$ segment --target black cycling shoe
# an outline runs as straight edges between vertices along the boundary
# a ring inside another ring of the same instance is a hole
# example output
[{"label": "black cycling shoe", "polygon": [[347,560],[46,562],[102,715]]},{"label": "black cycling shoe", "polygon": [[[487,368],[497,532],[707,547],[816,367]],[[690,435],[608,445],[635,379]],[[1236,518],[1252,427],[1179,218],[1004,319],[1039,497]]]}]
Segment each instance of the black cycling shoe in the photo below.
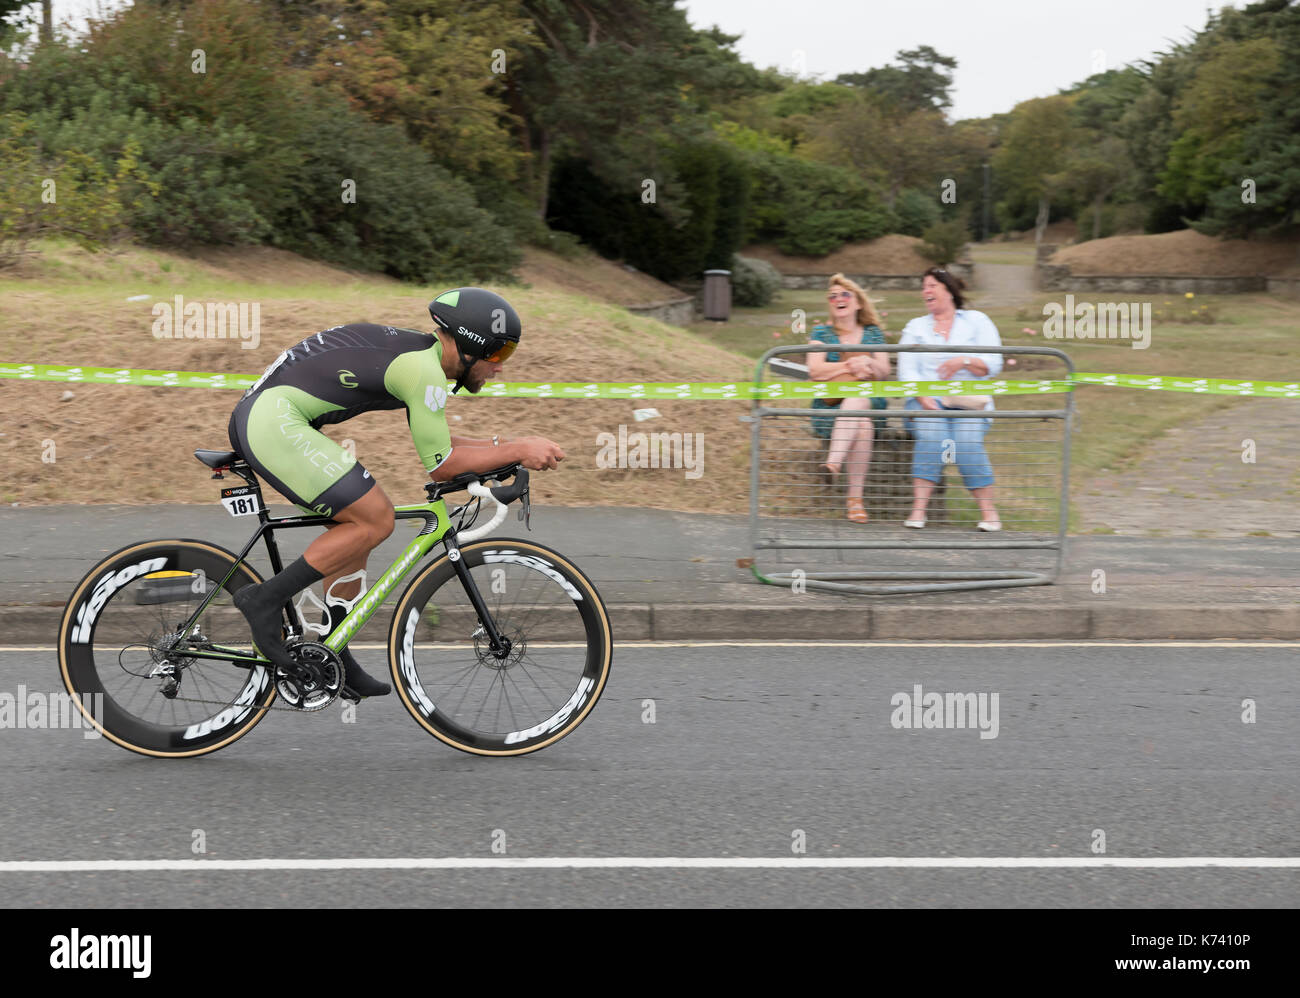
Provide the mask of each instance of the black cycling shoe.
[{"label": "black cycling shoe", "polygon": [[261,597],[259,585],[251,584],[233,593],[232,601],[244,616],[250,627],[253,641],[258,651],[273,663],[293,673],[296,669],[295,663],[284,647],[282,632],[283,626],[281,607],[271,605]]},{"label": "black cycling shoe", "polygon": [[345,687],[360,697],[381,696],[391,694],[391,686],[368,675],[345,648],[341,655],[345,670]]}]

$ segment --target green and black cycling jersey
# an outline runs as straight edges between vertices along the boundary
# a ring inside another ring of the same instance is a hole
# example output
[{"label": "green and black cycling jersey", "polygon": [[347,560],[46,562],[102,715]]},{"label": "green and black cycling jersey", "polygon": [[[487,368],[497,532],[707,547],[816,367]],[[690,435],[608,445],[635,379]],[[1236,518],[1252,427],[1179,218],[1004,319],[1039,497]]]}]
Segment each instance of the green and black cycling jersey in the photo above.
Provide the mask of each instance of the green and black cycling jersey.
[{"label": "green and black cycling jersey", "polygon": [[441,343],[436,336],[390,326],[362,323],[334,327],[311,336],[283,352],[241,398],[231,419],[231,445],[278,490],[303,507],[328,516],[357,500],[374,484],[369,475],[348,452],[318,431],[322,424],[341,422],[366,411],[404,408],[417,453],[427,472],[447,459],[453,446],[444,410],[449,391],[441,363]]}]

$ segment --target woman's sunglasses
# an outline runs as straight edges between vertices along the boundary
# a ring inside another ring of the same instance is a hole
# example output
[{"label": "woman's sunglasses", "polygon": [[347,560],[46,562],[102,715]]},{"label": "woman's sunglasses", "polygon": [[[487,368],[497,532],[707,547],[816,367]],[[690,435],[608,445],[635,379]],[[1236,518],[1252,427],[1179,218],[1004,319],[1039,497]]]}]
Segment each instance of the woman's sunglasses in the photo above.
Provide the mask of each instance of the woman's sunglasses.
[{"label": "woman's sunglasses", "polygon": [[827,298],[828,300],[833,301],[839,299],[850,299],[854,297],[852,293],[847,291],[839,291],[837,292],[832,292],[828,293]]}]

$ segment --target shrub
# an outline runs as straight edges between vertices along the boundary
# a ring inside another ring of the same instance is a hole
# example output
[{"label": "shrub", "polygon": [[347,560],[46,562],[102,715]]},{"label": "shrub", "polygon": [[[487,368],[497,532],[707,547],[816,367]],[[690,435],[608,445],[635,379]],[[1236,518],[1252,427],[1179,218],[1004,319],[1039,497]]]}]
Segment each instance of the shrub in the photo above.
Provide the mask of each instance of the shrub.
[{"label": "shrub", "polygon": [[917,253],[937,265],[942,266],[952,262],[957,258],[969,239],[969,233],[964,222],[958,218],[934,224],[925,230],[922,245],[916,248]]},{"label": "shrub", "polygon": [[123,186],[137,180],[139,145],[128,141],[117,164],[117,173],[109,175],[91,156],[74,152],[63,159],[44,156],[31,133],[31,123],[21,113],[0,114],[0,203],[6,207],[0,215],[0,267],[14,264],[25,252],[29,242],[42,237],[61,236],[70,237],[84,248],[94,250],[122,234],[123,206],[120,193]]},{"label": "shrub", "polygon": [[935,198],[915,189],[908,188],[901,191],[893,207],[895,222],[894,231],[901,234],[920,238],[927,229],[941,220],[940,208]]},{"label": "shrub", "polygon": [[747,307],[759,307],[768,305],[782,285],[782,277],[774,266],[765,260],[735,255],[731,260],[732,282],[732,300],[735,305]]},{"label": "shrub", "polygon": [[782,253],[804,256],[824,256],[848,242],[872,240],[888,233],[892,219],[888,211],[879,206],[867,209],[821,209],[792,217],[786,234],[776,242]]},{"label": "shrub", "polygon": [[750,153],[752,199],[745,242],[774,241],[783,252],[799,255],[820,256],[832,251],[847,241],[874,238],[889,232],[894,223],[893,217],[856,173],[844,168],[784,155],[768,153]]},{"label": "shrub", "polygon": [[[293,178],[293,188],[273,220],[272,239],[277,246],[358,269],[377,270],[403,280],[432,283],[463,280],[477,282],[506,278],[521,257],[512,234],[476,203],[470,186],[433,162],[395,126],[378,125],[349,110],[326,103],[302,111],[312,138],[312,153]],[[342,180],[355,181],[355,201],[343,201]]]}]

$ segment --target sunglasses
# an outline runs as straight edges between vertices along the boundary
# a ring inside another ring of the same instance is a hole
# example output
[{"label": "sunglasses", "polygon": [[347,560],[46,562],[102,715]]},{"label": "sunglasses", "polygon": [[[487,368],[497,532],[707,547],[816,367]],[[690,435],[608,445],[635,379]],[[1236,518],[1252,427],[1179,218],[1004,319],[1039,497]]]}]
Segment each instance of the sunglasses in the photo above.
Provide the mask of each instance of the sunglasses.
[{"label": "sunglasses", "polygon": [[485,354],[484,359],[491,363],[502,363],[514,353],[518,345],[518,341],[512,340],[497,340],[492,345],[491,351]]},{"label": "sunglasses", "polygon": [[836,292],[832,292],[828,293],[827,298],[829,300],[846,299],[850,299],[854,297],[852,293],[848,291],[840,291]]}]

